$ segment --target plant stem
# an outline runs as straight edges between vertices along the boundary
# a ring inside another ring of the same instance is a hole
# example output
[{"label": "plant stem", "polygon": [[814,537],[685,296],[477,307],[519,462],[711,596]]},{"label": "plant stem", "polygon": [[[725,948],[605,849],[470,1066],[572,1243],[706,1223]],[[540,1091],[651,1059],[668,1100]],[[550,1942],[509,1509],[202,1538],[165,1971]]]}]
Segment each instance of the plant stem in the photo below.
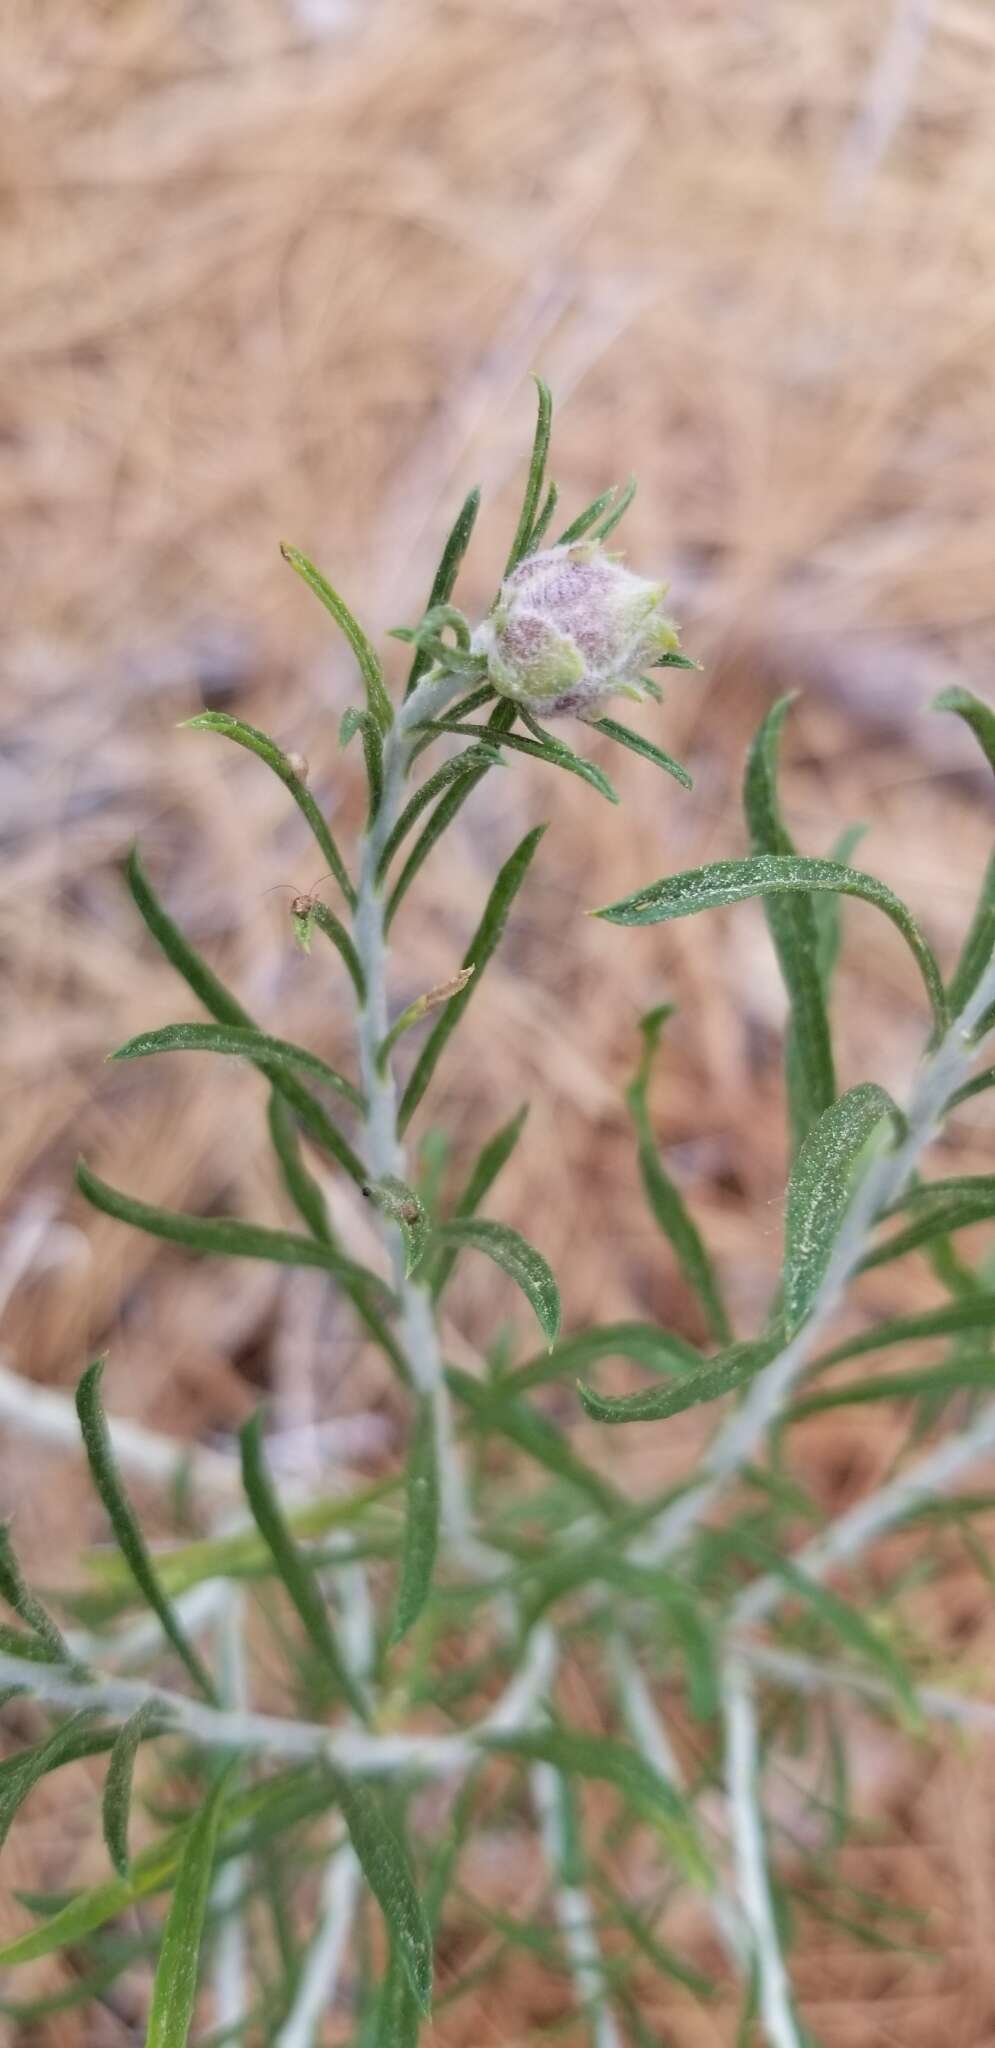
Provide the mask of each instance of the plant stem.
[{"label": "plant stem", "polygon": [[749,1675],[743,1663],[733,1656],[726,1665],[723,1702],[726,1725],[726,1774],[739,1897],[752,1940],[758,1976],[761,2016],[771,2048],[803,2048],[792,2008],[789,1981],[779,1941],[767,1870],[758,1788],[759,1761],[756,1716]]},{"label": "plant stem", "polygon": [[605,1996],[605,1972],[592,1909],[585,1889],[564,1873],[569,1854],[564,1834],[560,1774],[549,1764],[537,1763],[530,1772],[530,1782],[546,1858],[554,1879],[554,1912],[563,1937],[580,2005],[591,2009],[594,2048],[622,2048],[621,2038]]},{"label": "plant stem", "polygon": [[274,2048],[313,2048],[323,2018],[333,2006],[358,1901],[361,1870],[350,1844],[342,1844],[330,1855],[323,1879],[317,1930],[308,1950],[293,2005],[274,2040]]},{"label": "plant stem", "polygon": [[[794,1690],[807,1694],[842,1690],[894,1707],[894,1690],[889,1681],[838,1660],[820,1660],[741,1637],[737,1640],[736,1651],[754,1670]],[[916,1686],[916,1699],[926,1716],[981,1734],[995,1735],[995,1702],[958,1694],[936,1686]]]},{"label": "plant stem", "polygon": [[[353,933],[367,994],[359,1015],[359,1050],[362,1084],[367,1104],[365,1129],[368,1168],[372,1178],[405,1177],[405,1153],[398,1134],[397,1094],[390,1055],[381,1056],[389,1030],[384,898],[377,876],[381,855],[401,812],[407,772],[420,723],[435,716],[464,686],[463,680],[432,670],[401,705],[384,742],[382,795],[364,834]],[[431,1404],[435,1433],[443,1535],[452,1553],[470,1570],[492,1577],[500,1561],[476,1536],[457,1443],[430,1293],[417,1277],[406,1275],[404,1249],[399,1227],[383,1219],[401,1311],[402,1342],[415,1387]]]},{"label": "plant stem", "polygon": [[643,1562],[660,1563],[675,1552],[707,1515],[730,1480],[756,1456],[772,1423],[783,1409],[817,1344],[836,1312],[869,1247],[871,1233],[883,1213],[902,1196],[924,1152],[941,1127],[948,1102],[973,1069],[983,1040],[975,1041],[974,1031],[995,999],[995,965],[993,961],[959,1016],[955,1018],[934,1050],[924,1060],[910,1098],[905,1135],[899,1144],[876,1160],[857,1189],[806,1321],[769,1365],[756,1375],[741,1405],[720,1429],[704,1459],[701,1483],[670,1506],[634,1554]]}]

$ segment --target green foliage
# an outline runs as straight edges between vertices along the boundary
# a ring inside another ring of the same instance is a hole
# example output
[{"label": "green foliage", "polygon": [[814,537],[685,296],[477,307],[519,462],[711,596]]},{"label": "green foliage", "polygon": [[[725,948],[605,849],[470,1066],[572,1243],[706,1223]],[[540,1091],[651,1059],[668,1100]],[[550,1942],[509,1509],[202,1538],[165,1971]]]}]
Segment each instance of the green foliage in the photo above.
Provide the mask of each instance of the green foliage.
[{"label": "green foliage", "polygon": [[[340,1939],[349,1966],[321,1988],[330,2027],[367,2048],[413,2048],[431,2001],[433,1936],[446,1933],[450,1897],[488,1943],[479,1968],[453,1972],[442,1999],[454,2003],[520,1948],[547,1972],[567,1971],[593,2039],[651,2043],[634,1962],[701,1998],[738,1975],[743,2043],[751,2039],[801,1912],[821,1914],[842,1936],[888,1947],[904,1930],[843,1884],[836,1862],[854,1819],[845,1698],[850,1687],[913,1731],[930,1701],[930,1647],[904,1595],[943,1567],[943,1541],[956,1540],[986,1589],[994,1584],[983,1523],[994,1497],[969,1490],[973,1458],[995,1441],[994,1268],[969,1263],[950,1236],[995,1216],[995,1175],[930,1177],[927,1148],[950,1107],[962,1112],[993,1085],[982,1042],[995,1025],[995,856],[948,987],[912,912],[883,882],[852,868],[853,830],[822,860],[796,852],[780,805],[777,758],[787,701],[771,708],[750,750],[743,791],[751,851],[644,886],[599,914],[615,925],[655,924],[752,897],[762,901],[788,996],[784,1089],[790,1138],[782,1262],[760,1315],[748,1257],[722,1269],[660,1155],[648,1098],[666,1007],[643,1019],[643,1055],[626,1094],[639,1170],[653,1216],[696,1298],[714,1354],[652,1320],[608,1320],[561,1336],[558,1283],[530,1239],[479,1211],[527,1136],[524,1107],[489,1136],[434,1130],[413,1167],[402,1142],[502,935],[545,828],[529,829],[496,877],[459,975],[397,1012],[384,939],[415,880],[491,767],[561,769],[616,802],[604,772],[493,689],[472,623],[450,601],[480,505],[471,491],[446,539],[423,619],[396,634],[414,653],[396,709],[377,653],[342,599],[303,555],[284,550],[351,646],[363,689],[342,720],[343,745],[359,734],[370,803],[349,869],[292,759],[258,729],[222,712],[191,720],[256,754],[289,791],[343,894],[341,919],[313,894],[295,897],[290,916],[305,952],[317,927],[346,967],[334,997],[355,999],[359,1085],[253,1017],[171,919],[133,853],[127,881],[146,928],[209,1018],[141,1032],[115,1058],[194,1050],[246,1059],[267,1081],[265,1136],[295,1228],[178,1213],[119,1192],[81,1164],[79,1189],[102,1213],[202,1256],[258,1259],[326,1274],[336,1289],[335,1372],[349,1402],[378,1407],[376,1380],[338,1360],[350,1337],[380,1351],[404,1388],[383,1401],[397,1439],[373,1484],[338,1470],[316,1500],[251,1418],[230,1463],[190,1456],[177,1538],[145,1533],[148,1438],[103,1416],[99,1363],[83,1375],[77,1405],[92,1477],[113,1537],[84,1558],[84,1583],[38,1597],[0,1525],[0,1706],[13,1701],[18,1745],[0,1764],[0,1842],[40,1780],[80,1761],[103,1771],[102,1821],[113,1877],[67,1894],[21,1898],[33,1922],[0,1951],[0,1969],[70,1951],[69,1988],[0,2005],[20,2025],[105,1997],[126,1969],[158,1952],[145,2038],[157,2048],[283,2038],[315,2048],[312,1973]],[[905,1117],[874,1079],[837,1089],[830,1000],[846,895],[883,911],[910,947],[928,992],[933,1030]],[[837,1524],[793,1466],[795,1424],[835,1407],[904,1403],[899,1472]],[[538,1825],[548,1862],[548,1921],[474,1898],[460,1860],[477,1827],[528,1829]],[[543,1335],[539,1351],[520,1357],[512,1322],[485,1329],[435,1314],[459,1257],[484,1253],[523,1292]],[[921,1249],[944,1298],[901,1317],[850,1313],[849,1281]],[[537,431],[507,569],[546,542],[559,497],[546,475],[552,406],[540,380]],[[820,1834],[763,1871],[782,1834],[768,1785],[792,1749],[816,1767],[801,1796]],[[242,2012],[221,2022],[199,1990],[202,1962],[232,1914],[244,1921]],[[574,1430],[580,1402],[593,1424],[661,1422],[720,1400],[721,1412],[674,1432],[660,1478],[653,1448],[620,1466],[599,1427]],[[362,1882],[356,1925],[309,1927],[316,1882],[349,1834]],[[725,1955],[707,1977],[687,1958],[671,1910],[690,1886],[714,1918]],[[747,1903],[762,1939],[743,1950],[741,1874],[712,1843],[723,1767],[737,1842],[753,1841]],[[746,1789],[730,1767],[737,1677],[754,1666],[758,1713]],[[560,538],[607,540],[631,501],[633,485],[600,493]],[[691,780],[654,738],[599,717],[601,736],[688,788]],[[966,691],[943,696],[995,765],[995,712]],[[616,1396],[586,1383],[617,1359],[637,1385]],[[149,1743],[154,1752],[135,1846],[135,1758]],[[899,1521],[912,1559],[864,1554]],[[628,1845],[642,1874],[657,1856],[659,1885],[625,1893]],[[431,1006],[437,1011],[407,1074],[407,1033]],[[345,1176],[327,1200],[309,1145]],[[329,1114],[328,1099],[362,1128],[354,1144]],[[613,1818],[585,1794],[587,1784],[609,1787]],[[666,985],[667,938],[653,956]],[[697,666],[677,651],[659,666]]]}]

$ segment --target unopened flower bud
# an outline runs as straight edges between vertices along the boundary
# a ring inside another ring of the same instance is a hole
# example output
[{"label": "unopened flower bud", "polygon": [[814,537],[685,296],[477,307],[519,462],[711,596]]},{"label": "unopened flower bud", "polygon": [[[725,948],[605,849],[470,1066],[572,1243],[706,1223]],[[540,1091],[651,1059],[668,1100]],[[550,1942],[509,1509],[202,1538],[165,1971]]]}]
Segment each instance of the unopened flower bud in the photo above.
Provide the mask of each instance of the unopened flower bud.
[{"label": "unopened flower bud", "polygon": [[596,542],[582,542],[543,551],[524,559],[504,581],[495,607],[474,636],[474,650],[486,656],[488,679],[499,693],[544,716],[568,713],[591,718],[614,693],[642,700],[651,693],[642,672],[680,648],[676,624],[662,609],[667,585],[638,577]]}]

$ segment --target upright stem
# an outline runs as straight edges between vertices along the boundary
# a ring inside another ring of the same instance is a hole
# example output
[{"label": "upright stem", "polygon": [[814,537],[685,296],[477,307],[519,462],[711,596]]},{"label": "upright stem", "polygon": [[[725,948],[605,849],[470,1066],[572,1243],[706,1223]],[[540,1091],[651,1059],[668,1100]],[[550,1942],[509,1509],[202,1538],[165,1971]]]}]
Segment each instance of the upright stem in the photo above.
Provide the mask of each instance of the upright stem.
[{"label": "upright stem", "polygon": [[[383,786],[379,805],[364,834],[353,934],[367,992],[359,1017],[359,1054],[365,1098],[367,1163],[372,1179],[390,1175],[405,1178],[405,1156],[398,1129],[397,1092],[390,1055],[380,1057],[389,1026],[384,900],[378,872],[382,852],[402,809],[405,781],[419,724],[437,714],[466,682],[432,670],[399,708],[384,743]],[[404,1247],[398,1227],[385,1219],[384,1228],[391,1255],[395,1289],[400,1304],[402,1340],[416,1390],[430,1401],[434,1420],[443,1532],[452,1551],[471,1569],[492,1574],[496,1562],[491,1552],[476,1538],[459,1456],[430,1293],[418,1277],[406,1275]]]}]

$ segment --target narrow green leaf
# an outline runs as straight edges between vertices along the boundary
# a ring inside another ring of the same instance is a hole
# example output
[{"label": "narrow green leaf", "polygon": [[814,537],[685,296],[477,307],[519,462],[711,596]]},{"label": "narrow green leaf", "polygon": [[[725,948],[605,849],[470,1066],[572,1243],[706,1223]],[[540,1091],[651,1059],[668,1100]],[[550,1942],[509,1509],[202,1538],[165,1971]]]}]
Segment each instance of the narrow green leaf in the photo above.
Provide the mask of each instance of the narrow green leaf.
[{"label": "narrow green leaf", "polygon": [[365,982],[359,957],[350,935],[340,921],[319,898],[311,897],[307,914],[307,922],[316,926],[340,954],[361,1004],[365,1001]]},{"label": "narrow green leaf", "polygon": [[94,1484],[109,1519],[117,1543],[143,1599],[157,1617],[164,1632],[199,1690],[210,1703],[218,1704],[214,1683],[188,1638],[160,1581],[137,1519],[117,1471],[101,1398],[101,1383],[105,1362],[100,1358],[88,1367],[77,1386],[76,1405],[84,1444]]},{"label": "narrow green leaf", "polygon": [[[457,1218],[472,1216],[488,1193],[514,1150],[523,1129],[529,1106],[525,1104],[482,1148],[463,1188],[454,1203],[452,1214]],[[451,1246],[431,1262],[431,1291],[434,1299],[439,1300],[458,1256],[458,1247]]]},{"label": "narrow green leaf", "polygon": [[409,854],[388,898],[384,913],[384,931],[389,930],[400,904],[429,854],[488,771],[488,763],[459,777],[440,798]]},{"label": "narrow green leaf", "polygon": [[649,1388],[629,1396],[608,1397],[581,1383],[578,1390],[584,1408],[593,1419],[611,1424],[667,1419],[689,1408],[738,1390],[749,1382],[775,1355],[778,1343],[773,1338],[754,1342],[737,1344],[666,1385]]},{"label": "narrow green leaf", "polygon": [[560,1339],[551,1351],[544,1351],[503,1376],[500,1382],[501,1391],[516,1395],[555,1380],[566,1380],[603,1358],[623,1357],[661,1374],[683,1373],[689,1368],[702,1368],[706,1362],[699,1351],[683,1339],[652,1324],[636,1322],[619,1322],[590,1328],[574,1335]]},{"label": "narrow green leaf", "polygon": [[671,1010],[662,1006],[641,1019],[644,1048],[638,1071],[626,1094],[637,1135],[640,1172],[648,1204],[660,1229],[671,1245],[685,1276],[704,1309],[715,1341],[724,1345],[731,1341],[731,1332],[715,1271],[703,1240],[681,1194],[662,1164],[649,1116],[647,1094],[654,1056],[659,1046],[661,1030]]},{"label": "narrow green leaf", "polygon": [[[374,2027],[369,2048],[416,2048],[421,2027],[421,2013],[401,1958],[396,1949],[391,1948],[387,1968],[377,2001]],[[356,2048],[366,2048],[361,2041]]]},{"label": "narrow green leaf", "polygon": [[340,853],[326,821],[310,791],[293,768],[289,759],[267,734],[260,730],[221,711],[209,710],[183,722],[189,728],[220,733],[257,756],[269,766],[288,790],[308,823],[328,870],[337,882],[350,906],[355,904],[355,893]]},{"label": "narrow green leaf", "polygon": [[532,452],[521,513],[503,575],[508,576],[527,553],[539,506],[544,481],[545,467],[550,438],[552,414],[552,401],[548,386],[536,375],[535,380],[538,397],[538,415]]},{"label": "narrow green leaf", "polygon": [[957,1016],[962,1011],[995,954],[995,853],[992,854],[987,867],[977,905],[949,989],[949,1003],[952,1015]]},{"label": "narrow green leaf", "polygon": [[200,1949],[214,1866],[219,1822],[226,1781],[224,1773],[217,1781],[193,1823],[185,1845],[164,1930],[153,1987],[145,2048],[186,2048],[196,2001]]},{"label": "narrow green leaf", "polygon": [[121,1193],[99,1179],[81,1160],[75,1177],[81,1192],[94,1207],[136,1228],[205,1255],[258,1258],[281,1264],[311,1266],[324,1269],[372,1302],[390,1305],[392,1298],[384,1283],[372,1272],[343,1257],[333,1246],[291,1233],[229,1218],[202,1218],[151,1206]]},{"label": "narrow green leaf", "polygon": [[609,488],[597,497],[565,528],[556,541],[555,546],[566,546],[583,537],[596,523],[603,514],[610,510],[618,496],[620,488],[616,485]]},{"label": "narrow green leaf", "polygon": [[104,1838],[111,1861],[119,1876],[126,1877],[129,1869],[128,1832],[135,1761],[139,1746],[163,1724],[155,1702],[146,1702],[132,1714],[119,1731],[112,1750],[103,1794],[102,1813]]},{"label": "narrow green leaf", "polygon": [[[459,699],[447,708],[450,717],[464,720],[477,710],[495,700],[497,694],[489,682],[485,681],[466,696]],[[420,755],[432,744],[437,735],[429,729],[412,742],[409,758],[409,772]],[[509,700],[499,699],[494,706],[495,711],[505,707],[511,711],[511,723],[514,718],[514,707],[507,704]]]},{"label": "narrow green leaf", "polygon": [[946,1364],[851,1382],[807,1397],[794,1403],[786,1418],[787,1422],[792,1423],[827,1410],[892,1399],[918,1399],[924,1396],[946,1395],[968,1388],[995,1391],[995,1357],[986,1354],[976,1357],[958,1355]]},{"label": "narrow green leaf", "polygon": [[244,1058],[259,1066],[264,1059],[270,1071],[289,1068],[308,1074],[343,1097],[360,1112],[365,1109],[364,1098],[356,1086],[315,1054],[291,1042],[269,1036],[252,1028],[209,1023],[179,1022],[138,1034],[110,1055],[111,1060],[120,1061],[175,1051],[203,1051]]},{"label": "narrow green leaf", "polygon": [[528,833],[499,871],[480,922],[461,963],[462,967],[475,969],[472,978],[444,1007],[420,1052],[402,1097],[398,1117],[399,1132],[404,1133],[428,1086],[444,1047],[481,982],[484,970],[501,940],[512,904],[522,884],[546,827],[540,826]]},{"label": "narrow green leaf", "polygon": [[447,1382],[480,1434],[492,1433],[501,1435],[552,1474],[586,1496],[602,1513],[612,1514],[621,1506],[621,1498],[613,1486],[577,1455],[566,1436],[553,1421],[523,1402],[496,1393],[456,1367],[447,1368]]},{"label": "narrow green leaf", "polygon": [[552,520],[559,501],[559,488],[555,482],[550,482],[542,508],[537,516],[530,535],[526,554],[532,554],[538,550]]},{"label": "narrow green leaf", "polygon": [[932,1005],[937,1031],[947,1022],[946,1001],[936,960],[912,914],[887,886],[876,878],[838,862],[801,856],[762,854],[738,860],[721,861],[660,880],[593,914],[618,925],[650,925],[753,898],[828,890],[857,897],[881,909],[902,933],[918,964]]},{"label": "narrow green leaf", "polygon": [[[448,602],[454,589],[459,570],[467,550],[479,510],[481,497],[479,487],[474,487],[465,499],[447,539],[431,589],[425,612]],[[406,695],[410,694],[426,670],[429,658],[419,650],[415,656],[406,686]]]},{"label": "narrow green leaf", "polygon": [[934,1239],[995,1216],[995,1175],[971,1177],[957,1177],[924,1184],[912,1189],[888,1214],[889,1218],[907,1212],[912,1221],[877,1247],[862,1261],[862,1271],[894,1260]]},{"label": "narrow green leaf", "polygon": [[878,1668],[909,1715],[918,1722],[922,1717],[908,1671],[884,1636],[854,1607],[822,1583],[811,1578],[790,1559],[756,1541],[740,1528],[735,1535],[736,1547],[755,1553],[769,1571],[776,1572],[793,1592],[808,1605],[821,1622],[849,1648]]},{"label": "narrow green leaf", "polygon": [[595,729],[601,732],[614,741],[655,764],[677,780],[682,786],[689,790],[693,787],[692,779],[684,767],[641,734],[633,731],[612,718],[602,717],[591,722]]},{"label": "narrow green leaf", "polygon": [[376,817],[379,810],[383,792],[383,737],[381,729],[371,713],[362,714],[359,727],[361,732],[369,795],[368,813],[370,820]]},{"label": "narrow green leaf", "polygon": [[426,2014],[430,2008],[432,1988],[432,1938],[424,1905],[415,1879],[406,1843],[379,1790],[338,1772],[332,1773],[336,1794],[359,1863],[384,1916],[388,1932],[420,2011]]},{"label": "narrow green leaf", "polygon": [[497,747],[483,744],[472,746],[443,763],[418,789],[405,807],[383,847],[377,870],[378,881],[382,881],[399,846],[422,812],[451,784],[481,769],[504,764]]},{"label": "narrow green leaf", "polygon": [[[528,738],[522,733],[507,731],[501,735],[501,745],[578,776],[614,804],[619,802],[618,796],[609,780],[597,766],[537,727],[542,739]],[[486,739],[492,728],[461,722],[454,717],[442,717],[425,723],[421,730],[434,734],[448,732],[479,741]]]},{"label": "narrow green leaf", "polygon": [[64,1636],[41,1602],[26,1584],[17,1559],[8,1522],[0,1522],[0,1593],[18,1617],[33,1632],[48,1661],[72,1662]]},{"label": "narrow green leaf", "polygon": [[[819,931],[812,898],[799,894],[765,898],[764,909],[790,1004],[792,1148],[796,1152],[814,1122],[835,1098],[836,1084],[824,980],[820,967]],[[779,747],[784,718],[794,698],[788,696],[776,703],[763,721],[749,752],[744,785],[744,806],[754,853],[793,856],[796,851],[781,814],[777,788]]]},{"label": "narrow green leaf", "polygon": [[318,1577],[293,1536],[267,1469],[262,1446],[262,1414],[257,1410],[240,1431],[241,1466],[244,1490],[255,1521],[293,1605],[338,1696],[345,1699],[359,1719],[368,1720],[368,1703],[339,1651]]},{"label": "narrow green leaf", "polygon": [[379,658],[360,626],[341,598],[305,555],[287,544],[281,544],[281,552],[288,563],[317,596],[343,632],[356,658],[364,684],[368,709],[380,730],[385,733],[393,722],[393,708],[387,691]]},{"label": "narrow green leaf", "polygon": [[378,1182],[364,1184],[363,1192],[381,1212],[397,1225],[401,1231],[405,1247],[405,1270],[408,1278],[420,1263],[427,1244],[430,1230],[430,1220],[420,1199],[411,1187],[394,1175],[383,1175]]},{"label": "narrow green leaf", "polygon": [[635,478],[631,476],[614,504],[594,528],[594,538],[603,543],[617,527],[623,518],[636,494],[637,486]]},{"label": "narrow green leaf", "polygon": [[33,1787],[51,1772],[66,1765],[104,1752],[111,1747],[114,1739],[112,1732],[94,1727],[94,1710],[87,1709],[74,1715],[54,1731],[45,1741],[0,1762],[0,1848],[4,1844],[14,1818]]},{"label": "narrow green leaf", "polygon": [[268,1121],[270,1136],[286,1188],[298,1212],[315,1238],[329,1245],[335,1243],[322,1190],[303,1160],[296,1123],[285,1099],[275,1087],[271,1092],[268,1105]]},{"label": "narrow green leaf", "polygon": [[894,1319],[852,1336],[814,1360],[811,1370],[815,1373],[842,1361],[880,1349],[941,1336],[995,1326],[995,1294],[987,1293],[948,1303],[919,1315]]},{"label": "narrow green leaf", "polygon": [[433,1404],[430,1398],[421,1395],[418,1401],[406,1468],[406,1509],[405,1536],[400,1581],[390,1637],[391,1643],[397,1643],[406,1635],[420,1615],[429,1594],[438,1546],[440,1507]]},{"label": "narrow green leaf", "polygon": [[709,1882],[710,1868],[691,1809],[674,1787],[635,1749],[599,1735],[585,1735],[557,1727],[548,1731],[521,1731],[489,1738],[487,1747],[531,1761],[546,1762],[571,1779],[590,1779],[611,1784],[635,1811],[661,1824],[672,1850],[688,1874],[700,1882]]},{"label": "narrow green leaf", "polygon": [[822,1112],[801,1147],[788,1185],[785,1222],[784,1305],[789,1337],[805,1319],[825,1275],[861,1169],[876,1136],[885,1122],[893,1125],[898,1112],[887,1092],[875,1084],[860,1084]]},{"label": "narrow green leaf", "polygon": [[[156,943],[208,1011],[220,1024],[256,1030],[253,1018],[221,982],[172,921],[155,894],[140,863],[137,849],[133,849],[127,864],[127,880],[136,906]],[[365,1176],[364,1169],[323,1108],[291,1071],[281,1070],[268,1076],[293,1107],[310,1136],[360,1183]]]},{"label": "narrow green leaf", "polygon": [[435,1227],[434,1241],[444,1246],[475,1249],[490,1257],[517,1284],[532,1306],[542,1330],[552,1345],[558,1333],[560,1317],[560,1301],[555,1279],[545,1259],[520,1233],[503,1224],[474,1217],[451,1218]]},{"label": "narrow green leaf", "polygon": [[933,702],[932,709],[953,712],[969,726],[979,743],[991,768],[995,771],[995,708],[964,687],[954,686],[941,691]]},{"label": "narrow green leaf", "polygon": [[995,1065],[980,1072],[954,1092],[948,1100],[946,1107],[949,1111],[980,1094],[985,1093],[995,1088]]}]

